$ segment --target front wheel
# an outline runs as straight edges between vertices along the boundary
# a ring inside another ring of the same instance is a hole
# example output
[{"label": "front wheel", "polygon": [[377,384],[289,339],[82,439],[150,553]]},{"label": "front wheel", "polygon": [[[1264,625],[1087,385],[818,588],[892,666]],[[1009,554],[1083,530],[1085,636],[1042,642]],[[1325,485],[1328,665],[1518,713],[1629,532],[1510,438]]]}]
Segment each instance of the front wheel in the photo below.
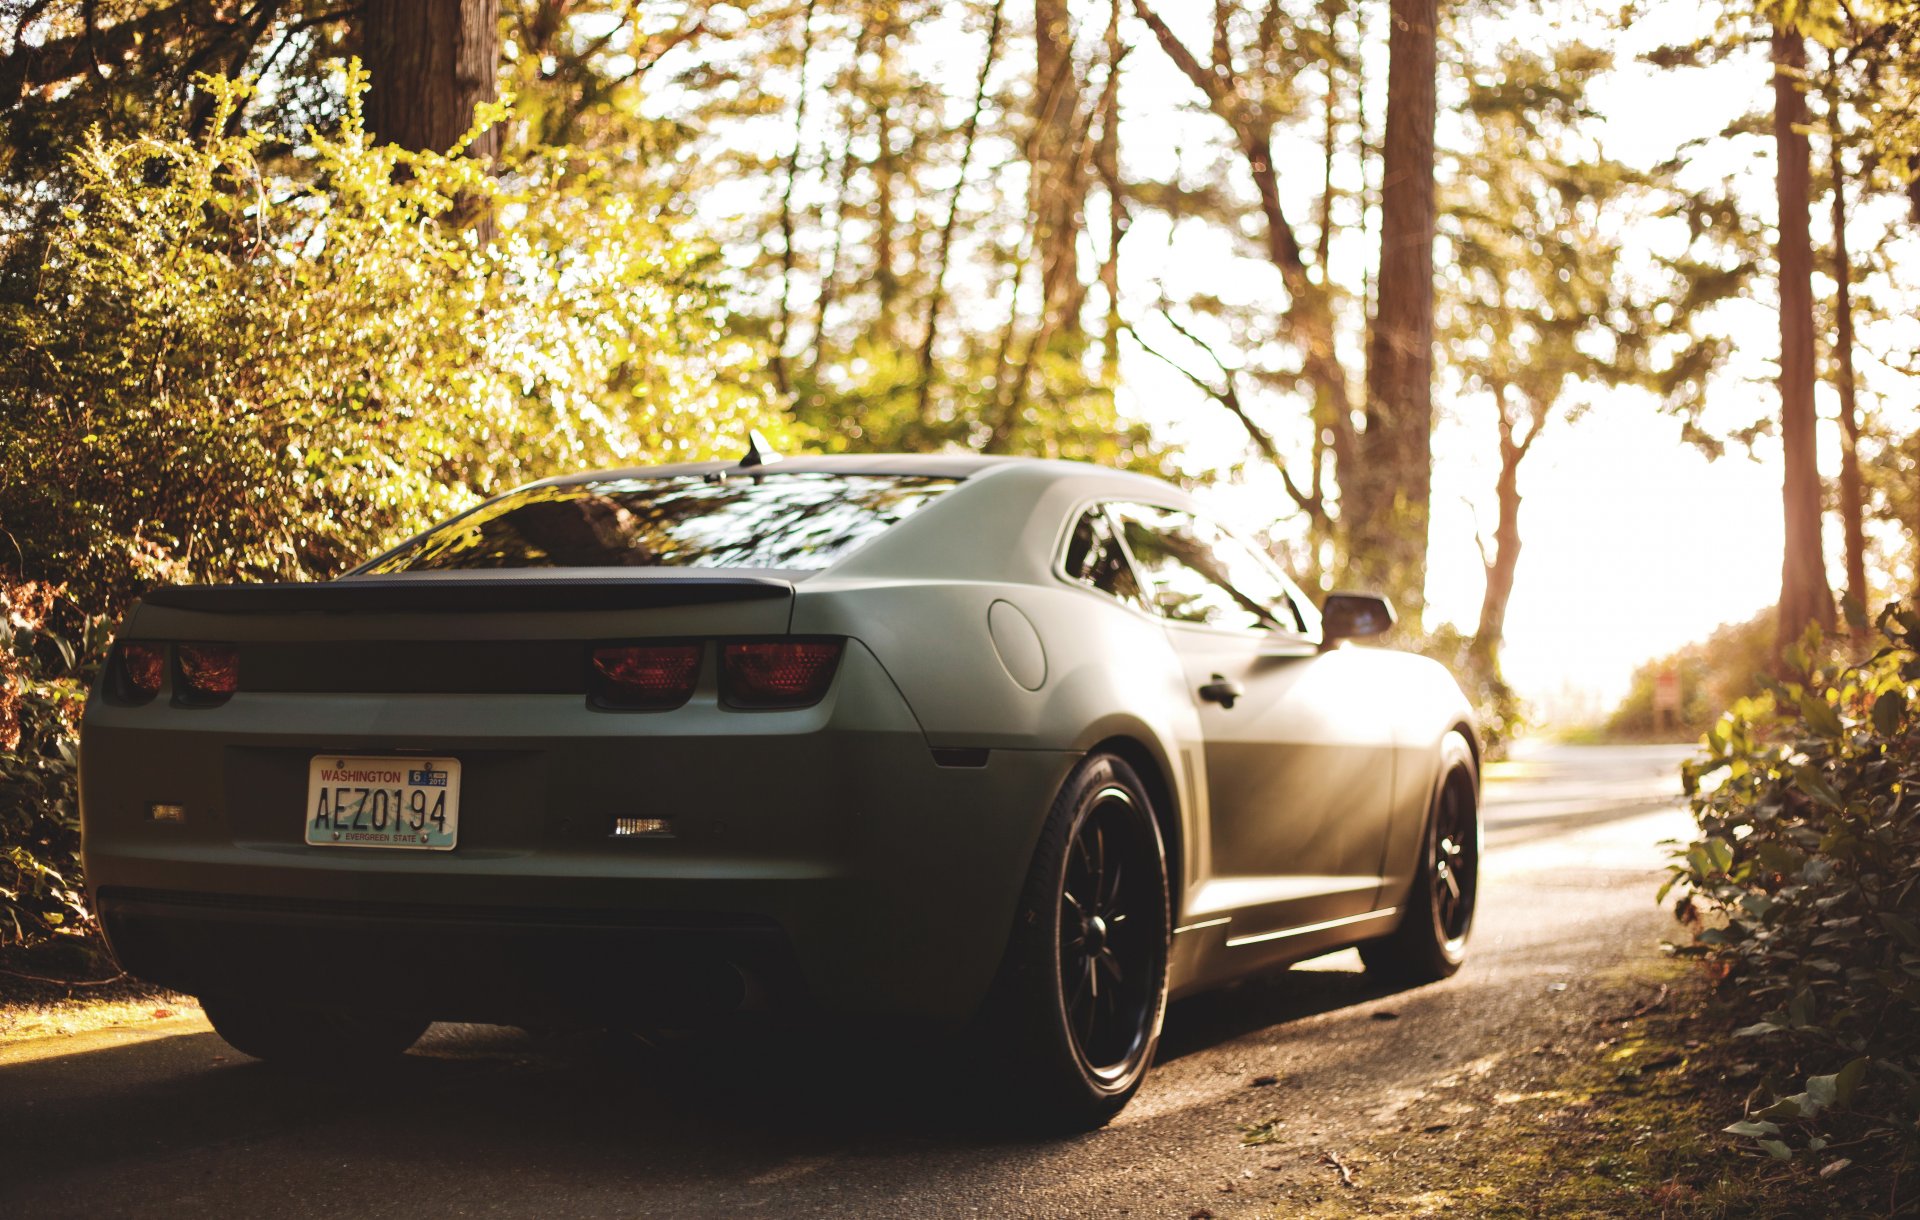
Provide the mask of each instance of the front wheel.
[{"label": "front wheel", "polygon": [[1062,1131],[1094,1129],[1109,1121],[1137,1091],[1153,1058],[1165,1012],[1170,919],[1164,850],[1147,788],[1124,759],[1104,754],[1092,756],[1073,773],[1054,802],[1027,878],[992,1008],[1002,1081],[1018,1096],[1021,1117]]},{"label": "front wheel", "polygon": [[1440,749],[1440,780],[1426,822],[1419,863],[1398,929],[1386,938],[1362,943],[1358,949],[1369,972],[1392,982],[1410,984],[1434,981],[1454,975],[1462,964],[1477,902],[1481,840],[1476,762],[1466,741],[1458,732],[1447,734]]},{"label": "front wheel", "polygon": [[202,996],[201,1005],[216,1033],[231,1046],[249,1056],[276,1064],[317,1069],[364,1063],[400,1056],[424,1033],[430,1022],[410,1017],[315,1010],[310,1008],[230,996]]}]

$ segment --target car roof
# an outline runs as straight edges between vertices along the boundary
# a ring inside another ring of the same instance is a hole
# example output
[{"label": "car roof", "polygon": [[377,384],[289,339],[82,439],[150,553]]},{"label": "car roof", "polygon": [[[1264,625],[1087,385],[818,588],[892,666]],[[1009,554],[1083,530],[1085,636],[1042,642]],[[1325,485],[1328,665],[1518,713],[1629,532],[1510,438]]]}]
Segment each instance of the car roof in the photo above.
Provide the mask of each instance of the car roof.
[{"label": "car roof", "polygon": [[721,472],[751,472],[765,474],[829,473],[843,475],[870,475],[964,479],[996,467],[1019,464],[1057,466],[1065,473],[1089,473],[1105,469],[1085,463],[1044,460],[1017,456],[962,453],[908,454],[875,454],[802,455],[775,459],[760,465],[745,466],[737,462],[710,461],[605,469],[558,477],[547,481],[558,486],[617,479],[697,476]]}]

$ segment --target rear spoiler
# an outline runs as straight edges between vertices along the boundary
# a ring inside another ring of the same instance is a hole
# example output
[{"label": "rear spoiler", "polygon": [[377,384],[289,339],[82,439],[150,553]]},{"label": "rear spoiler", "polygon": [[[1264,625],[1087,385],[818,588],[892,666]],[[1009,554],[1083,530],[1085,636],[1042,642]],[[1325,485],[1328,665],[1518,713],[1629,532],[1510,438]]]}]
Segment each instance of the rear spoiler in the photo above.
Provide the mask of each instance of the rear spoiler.
[{"label": "rear spoiler", "polygon": [[145,605],[223,614],[311,612],[488,612],[632,610],[782,598],[793,595],[793,583],[772,577],[678,575],[671,577],[581,577],[418,579],[349,579],[320,583],[173,585],[153,589],[141,599]]}]

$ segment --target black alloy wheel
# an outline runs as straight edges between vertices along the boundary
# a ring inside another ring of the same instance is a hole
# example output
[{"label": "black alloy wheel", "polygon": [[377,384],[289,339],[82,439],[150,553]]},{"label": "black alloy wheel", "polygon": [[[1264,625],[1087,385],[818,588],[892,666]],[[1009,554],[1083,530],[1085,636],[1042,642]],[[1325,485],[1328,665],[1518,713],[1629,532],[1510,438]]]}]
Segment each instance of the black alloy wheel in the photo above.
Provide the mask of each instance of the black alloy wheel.
[{"label": "black alloy wheel", "polygon": [[1074,1048],[1085,1070],[1105,1080],[1126,1072],[1151,1034],[1165,969],[1164,935],[1157,912],[1165,909],[1164,883],[1159,879],[1158,837],[1144,834],[1134,798],[1125,788],[1110,785],[1097,790],[1068,850],[1059,911],[1059,987]]},{"label": "black alloy wheel", "polygon": [[1397,983],[1423,983],[1452,976],[1463,963],[1477,903],[1481,843],[1477,763],[1464,737],[1455,731],[1442,740],[1439,759],[1441,775],[1429,808],[1418,864],[1396,931],[1384,938],[1361,943],[1359,950],[1369,972]]},{"label": "black alloy wheel", "polygon": [[1056,1132],[1094,1129],[1109,1121],[1137,1091],[1156,1050],[1166,1006],[1170,907],[1164,848],[1147,789],[1130,765],[1113,755],[1093,754],[1070,776],[1053,804],[1031,865],[999,980],[986,1012],[995,1091],[988,1103],[1013,1123]]},{"label": "black alloy wheel", "polygon": [[1435,818],[1435,828],[1428,849],[1428,874],[1430,878],[1436,930],[1445,942],[1463,944],[1472,924],[1477,895],[1479,852],[1479,834],[1475,795],[1469,773],[1457,767],[1448,774]]}]

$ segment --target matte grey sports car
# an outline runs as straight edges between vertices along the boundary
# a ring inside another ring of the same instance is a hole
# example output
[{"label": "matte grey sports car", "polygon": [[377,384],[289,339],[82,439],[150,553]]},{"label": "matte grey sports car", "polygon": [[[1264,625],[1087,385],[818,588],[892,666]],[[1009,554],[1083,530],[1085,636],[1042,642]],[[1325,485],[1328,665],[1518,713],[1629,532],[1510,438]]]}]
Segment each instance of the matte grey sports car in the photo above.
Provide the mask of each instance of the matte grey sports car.
[{"label": "matte grey sports car", "polygon": [[1170,998],[1356,943],[1369,968],[1403,980],[1437,979],[1459,966],[1473,915],[1479,854],[1477,749],[1467,700],[1437,663],[1342,641],[1387,629],[1392,610],[1376,596],[1335,595],[1317,609],[1276,566],[1164,482],[1075,463],[963,456],[816,457],[765,463],[749,460],[608,471],[543,481],[491,500],[328,583],[162,587],[131,611],[84,717],[85,868],[112,949],[130,973],[199,995],[217,1031],[249,1055],[321,1062],[404,1051],[433,1019],[534,1023],[571,1016],[668,1027],[743,1008],[906,1020],[962,1030],[1021,1095],[1020,1110],[1081,1127],[1105,1122],[1141,1084]]}]

